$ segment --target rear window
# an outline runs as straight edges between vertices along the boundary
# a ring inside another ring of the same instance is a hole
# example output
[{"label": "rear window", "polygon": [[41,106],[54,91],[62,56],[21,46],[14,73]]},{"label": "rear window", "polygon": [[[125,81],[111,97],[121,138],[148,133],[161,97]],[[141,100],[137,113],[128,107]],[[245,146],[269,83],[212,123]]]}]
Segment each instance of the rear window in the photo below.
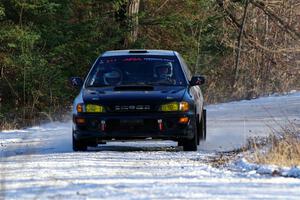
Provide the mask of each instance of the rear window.
[{"label": "rear window", "polygon": [[178,86],[182,86],[187,84],[184,78],[182,70],[176,57],[166,56],[155,57],[153,56],[118,56],[116,57],[100,57],[97,61],[91,72],[87,78],[86,87],[104,87],[108,86],[131,85],[157,85]]}]

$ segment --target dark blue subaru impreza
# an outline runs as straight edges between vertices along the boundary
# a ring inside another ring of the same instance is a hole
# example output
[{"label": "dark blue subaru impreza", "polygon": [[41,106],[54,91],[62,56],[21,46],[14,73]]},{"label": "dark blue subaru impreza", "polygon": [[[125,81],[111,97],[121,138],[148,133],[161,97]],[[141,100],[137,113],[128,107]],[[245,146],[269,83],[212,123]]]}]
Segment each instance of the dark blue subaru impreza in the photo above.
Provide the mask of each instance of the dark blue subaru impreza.
[{"label": "dark blue subaru impreza", "polygon": [[179,146],[183,146],[183,151],[196,151],[200,140],[206,140],[206,114],[203,104],[203,98],[200,87],[205,81],[204,77],[199,75],[192,76],[185,62],[178,52],[173,51],[157,50],[120,50],[116,51],[108,51],[101,55],[95,62],[84,81],[77,77],[70,78],[73,86],[81,89],[79,94],[74,101],[73,112],[73,151],[86,151],[88,146],[96,146],[112,140],[132,140],[147,139],[170,140],[177,141]]}]

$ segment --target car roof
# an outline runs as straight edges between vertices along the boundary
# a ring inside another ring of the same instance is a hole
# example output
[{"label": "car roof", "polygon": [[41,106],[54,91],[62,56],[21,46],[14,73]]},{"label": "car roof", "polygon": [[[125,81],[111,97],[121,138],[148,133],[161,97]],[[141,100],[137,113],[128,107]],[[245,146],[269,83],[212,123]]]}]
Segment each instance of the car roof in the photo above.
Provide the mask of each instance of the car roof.
[{"label": "car roof", "polygon": [[131,49],[127,50],[119,50],[107,51],[102,54],[101,57],[119,56],[124,56],[141,55],[160,56],[175,56],[177,52],[170,50],[154,50],[138,49],[134,49],[130,50]]}]

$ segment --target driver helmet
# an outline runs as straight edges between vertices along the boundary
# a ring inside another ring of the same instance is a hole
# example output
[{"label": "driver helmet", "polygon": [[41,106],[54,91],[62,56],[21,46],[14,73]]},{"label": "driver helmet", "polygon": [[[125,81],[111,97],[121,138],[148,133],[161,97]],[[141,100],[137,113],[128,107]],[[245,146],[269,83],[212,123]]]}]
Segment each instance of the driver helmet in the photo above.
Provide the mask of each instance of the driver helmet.
[{"label": "driver helmet", "polygon": [[170,79],[173,75],[173,70],[172,63],[170,62],[162,62],[164,63],[159,63],[159,65],[156,65],[154,68],[154,77],[164,79]]},{"label": "driver helmet", "polygon": [[105,85],[118,85],[120,84],[122,80],[122,76],[120,71],[115,69],[114,70],[104,73],[103,77]]}]

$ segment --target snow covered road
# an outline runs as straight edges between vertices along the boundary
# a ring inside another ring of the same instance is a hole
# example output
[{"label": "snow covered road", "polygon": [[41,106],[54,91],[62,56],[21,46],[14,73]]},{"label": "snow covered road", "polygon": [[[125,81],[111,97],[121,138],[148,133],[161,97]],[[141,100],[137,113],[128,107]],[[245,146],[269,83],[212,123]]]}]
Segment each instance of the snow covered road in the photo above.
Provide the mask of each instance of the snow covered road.
[{"label": "snow covered road", "polygon": [[0,200],[5,199],[184,199],[300,199],[300,179],[294,178],[273,177],[260,175],[251,171],[244,172],[240,170],[234,170],[227,168],[214,168],[209,161],[220,151],[228,151],[243,145],[249,136],[263,136],[269,133],[269,126],[275,127],[293,121],[300,124],[300,92],[282,96],[276,96],[247,101],[242,101],[208,106],[208,135],[206,143],[202,141],[199,152],[184,152],[177,148],[175,143],[170,141],[128,142],[124,143],[120,142],[110,143],[91,149],[87,152],[71,152],[71,123],[51,123],[23,130],[7,131],[0,132]]}]

